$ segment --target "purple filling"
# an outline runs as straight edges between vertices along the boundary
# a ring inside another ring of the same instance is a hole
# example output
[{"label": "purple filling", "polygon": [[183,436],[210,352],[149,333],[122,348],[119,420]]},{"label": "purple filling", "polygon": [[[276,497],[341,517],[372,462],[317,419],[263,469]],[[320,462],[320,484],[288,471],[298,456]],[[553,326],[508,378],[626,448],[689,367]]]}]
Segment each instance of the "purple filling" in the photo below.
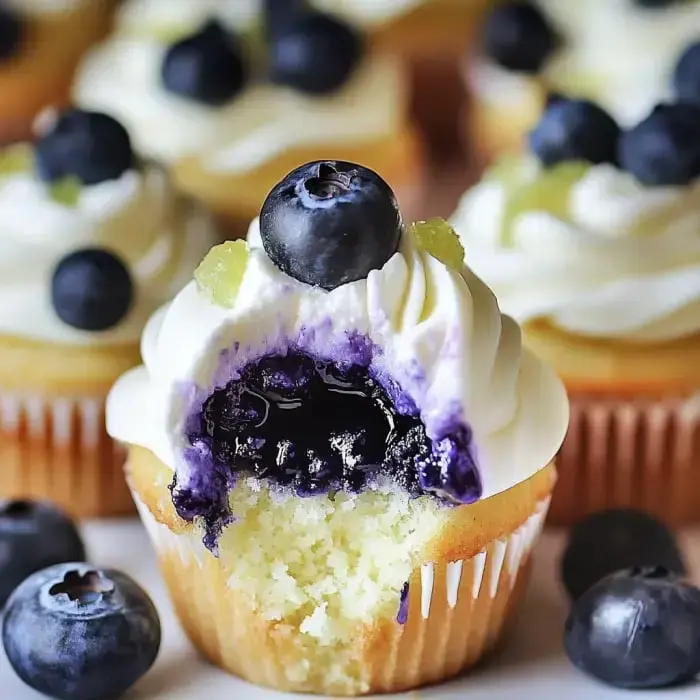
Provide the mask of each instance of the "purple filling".
[{"label": "purple filling", "polygon": [[406,582],[403,587],[400,596],[398,613],[396,619],[398,623],[402,625],[406,623],[408,618],[408,604],[409,588],[409,584],[410,583]]}]

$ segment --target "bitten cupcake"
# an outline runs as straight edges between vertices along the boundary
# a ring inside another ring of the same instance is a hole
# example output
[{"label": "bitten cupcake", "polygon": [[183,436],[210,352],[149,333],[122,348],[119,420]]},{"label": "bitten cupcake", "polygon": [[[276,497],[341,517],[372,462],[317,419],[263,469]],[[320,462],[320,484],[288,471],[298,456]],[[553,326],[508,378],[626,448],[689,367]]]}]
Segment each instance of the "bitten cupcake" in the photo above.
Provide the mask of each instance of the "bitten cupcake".
[{"label": "bitten cupcake", "polygon": [[175,196],[164,173],[158,167],[136,163],[127,134],[120,124],[103,114],[72,110],[54,117],[34,145],[16,145],[0,151],[0,465],[0,497],[49,498],[77,516],[114,515],[134,509],[122,475],[123,451],[117,451],[104,429],[104,403],[109,387],[122,372],[138,363],[139,336],[149,314],[185,284],[201,256],[215,240],[209,219]]},{"label": "bitten cupcake", "polygon": [[526,133],[537,123],[551,93],[592,100],[608,111],[623,126],[630,127],[644,118],[658,101],[674,98],[700,100],[700,4],[694,0],[670,0],[654,2],[646,0],[588,0],[581,2],[563,2],[559,0],[507,0],[493,9],[487,18],[482,31],[480,54],[465,61],[464,76],[473,99],[463,122],[470,145],[486,163],[502,152],[522,150]]},{"label": "bitten cupcake", "polygon": [[363,162],[376,169],[394,185],[407,206],[418,206],[422,175],[421,154],[413,127],[409,122],[405,77],[396,58],[368,52],[362,35],[340,20],[307,8],[305,2],[264,2],[264,13],[243,13],[240,4],[218,0],[186,4],[188,12],[176,13],[170,0],[140,0],[125,3],[118,17],[116,31],[108,41],[93,51],[82,65],[73,93],[78,104],[115,113],[128,128],[139,152],[169,167],[179,188],[202,201],[228,221],[232,234],[244,234],[270,188],[298,163],[327,156]]},{"label": "bitten cupcake", "polygon": [[246,241],[230,242],[213,248],[196,271],[195,280],[149,321],[142,342],[144,365],[123,375],[109,395],[107,417],[109,434],[129,445],[128,479],[155,547],[180,620],[194,644],[214,663],[250,681],[282,690],[347,695],[405,690],[452,676],[472,665],[494,647],[523,590],[532,549],[544,517],[556,475],[551,460],[564,436],[568,412],[564,388],[550,371],[521,346],[518,325],[500,313],[492,293],[462,264],[463,250],[446,222],[434,221],[404,228],[393,191],[376,173],[348,162],[320,161],[298,167],[272,189]]},{"label": "bitten cupcake", "polygon": [[557,462],[560,475],[551,510],[553,520],[564,523],[605,507],[634,507],[646,509],[675,524],[698,520],[700,513],[700,178],[700,108],[689,104],[661,104],[636,126],[622,133],[608,113],[589,102],[560,100],[549,107],[530,138],[531,154],[498,165],[464,197],[452,221],[469,251],[470,264],[492,285],[503,309],[524,324],[524,342],[557,369],[568,389],[573,411],[569,433]]},{"label": "bitten cupcake", "polygon": [[85,50],[106,33],[110,20],[110,0],[6,0],[0,4],[0,144],[30,137],[32,120],[42,108],[49,104],[66,104],[74,69]]}]

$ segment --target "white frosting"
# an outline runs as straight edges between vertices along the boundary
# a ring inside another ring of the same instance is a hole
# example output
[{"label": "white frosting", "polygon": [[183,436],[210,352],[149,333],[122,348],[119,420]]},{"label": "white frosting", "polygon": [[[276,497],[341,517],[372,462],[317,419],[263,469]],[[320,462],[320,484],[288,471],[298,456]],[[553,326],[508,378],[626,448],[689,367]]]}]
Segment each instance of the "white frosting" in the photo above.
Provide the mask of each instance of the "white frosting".
[{"label": "white frosting", "polygon": [[145,446],[186,480],[189,469],[182,456],[186,445],[183,426],[190,405],[229,380],[236,368],[282,345],[289,339],[315,355],[347,358],[357,333],[382,350],[372,353],[372,365],[379,373],[388,373],[415,400],[429,436],[436,437],[455,417],[470,425],[485,498],[528,478],[551,460],[562,442],[569,416],[564,388],[551,372],[522,346],[519,328],[510,318],[502,316],[489,289],[467,269],[457,273],[406,241],[381,270],[372,271],[366,279],[347,284],[328,292],[296,282],[276,268],[261,248],[252,246],[234,308],[221,308],[208,301],[193,282],[150,320],[142,339],[143,366],[123,375],[110,394],[107,413],[108,432],[120,441]]},{"label": "white frosting", "polygon": [[[213,241],[214,232],[209,218],[196,209],[176,198],[164,173],[152,165],[141,172],[127,171],[118,179],[82,188],[76,206],[66,206],[52,199],[46,186],[29,171],[0,176],[0,334],[45,341],[81,344],[113,344],[137,341],[150,314],[185,285],[195,267]],[[62,323],[51,304],[51,278],[57,262],[74,250],[94,246],[105,247],[115,253],[128,265],[134,284],[135,299],[129,314],[113,328],[102,332],[84,332]]]},{"label": "white frosting", "polygon": [[[361,26],[372,27],[386,23],[408,13],[410,11],[421,5],[428,3],[431,0],[312,0],[312,4],[320,9],[337,14],[346,18],[350,21]],[[470,0],[452,0],[456,3],[462,4]]]},{"label": "white frosting", "polygon": [[[512,195],[508,186],[495,179],[485,179],[465,195],[451,221],[462,238],[470,264],[493,288],[503,309],[522,323],[544,317],[565,330],[582,335],[644,341],[664,341],[700,332],[700,180],[688,187],[645,188],[630,175],[606,164],[593,167],[572,187],[565,202],[567,214],[563,218],[543,209],[521,212],[507,222],[506,213]],[[522,172],[525,179],[534,171],[526,169]]]},{"label": "white frosting", "polygon": [[[700,2],[680,2],[658,9],[642,9],[630,0],[586,0],[582,2],[563,2],[559,0],[536,0],[562,37],[562,46],[545,64],[542,74],[545,83],[554,90],[593,99],[609,111],[624,125],[631,125],[645,117],[656,103],[670,97],[672,72],[684,48],[700,39]],[[468,68],[468,81],[482,98],[497,103],[516,104],[532,91],[531,76],[508,71],[487,61],[475,61]]]},{"label": "white frosting", "polygon": [[306,145],[371,142],[398,132],[404,122],[406,97],[403,73],[398,60],[385,56],[368,56],[347,84],[331,95],[318,97],[308,96],[291,89],[266,83],[253,83],[228,104],[217,108],[199,104],[168,92],[161,86],[160,69],[171,35],[191,31],[213,15],[232,26],[245,24],[231,8],[239,1],[203,0],[189,4],[183,14],[172,11],[172,0],[139,0],[125,5],[119,23],[120,31],[88,55],[79,71],[74,88],[74,100],[82,107],[105,111],[115,116],[128,128],[138,151],[166,164],[188,155],[200,155],[204,167],[213,171],[245,174],[293,148]]},{"label": "white frosting", "polygon": [[6,4],[16,11],[23,14],[36,15],[62,13],[70,11],[82,5],[86,5],[90,0],[5,0]]}]

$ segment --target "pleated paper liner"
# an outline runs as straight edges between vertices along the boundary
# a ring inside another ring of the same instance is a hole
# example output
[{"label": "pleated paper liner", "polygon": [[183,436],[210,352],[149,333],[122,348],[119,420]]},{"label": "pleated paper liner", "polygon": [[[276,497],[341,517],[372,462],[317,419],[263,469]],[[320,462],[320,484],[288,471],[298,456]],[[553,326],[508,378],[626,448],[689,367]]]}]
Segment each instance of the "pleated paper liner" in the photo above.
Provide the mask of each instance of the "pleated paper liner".
[{"label": "pleated paper liner", "polygon": [[475,664],[494,648],[511,618],[524,591],[532,550],[541,530],[549,500],[542,501],[520,527],[490,542],[475,557],[462,561],[428,563],[413,573],[409,584],[406,622],[402,625],[394,619],[382,620],[371,628],[358,626],[354,655],[363,673],[356,688],[332,684],[330,673],[322,681],[311,684],[288,677],[285,662],[285,634],[293,634],[281,623],[266,622],[255,615],[255,611],[228,586],[228,573],[193,534],[176,534],[155,519],[148,508],[136,497],[139,510],[158,554],[161,568],[177,613],[186,632],[199,651],[215,664],[254,683],[287,691],[335,694],[385,693],[402,691],[441,681],[458,674]]},{"label": "pleated paper liner", "polygon": [[675,526],[700,522],[700,395],[669,397],[650,396],[633,398],[620,396],[574,393],[570,395],[571,415],[569,432],[557,460],[559,477],[554,493],[549,519],[552,524],[567,525],[593,512],[609,508],[641,508]]},{"label": "pleated paper liner", "polygon": [[123,475],[125,451],[110,439],[105,430],[105,403],[103,397],[72,397],[58,398],[36,395],[4,392],[0,394],[0,498],[25,498],[50,500],[75,517],[115,516],[134,513],[134,505]]}]

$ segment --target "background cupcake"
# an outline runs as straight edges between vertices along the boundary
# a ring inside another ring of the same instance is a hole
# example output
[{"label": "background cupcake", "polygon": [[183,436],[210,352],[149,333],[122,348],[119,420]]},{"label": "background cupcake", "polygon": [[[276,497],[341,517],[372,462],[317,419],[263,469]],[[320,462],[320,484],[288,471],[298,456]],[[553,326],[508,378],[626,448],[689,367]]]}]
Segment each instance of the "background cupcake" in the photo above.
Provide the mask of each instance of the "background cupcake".
[{"label": "background cupcake", "polygon": [[53,3],[42,0],[7,0],[0,5],[0,143],[29,137],[33,119],[43,107],[50,104],[61,105],[66,103],[74,70],[81,56],[90,45],[105,34],[109,25],[112,2],[105,0],[59,0]]},{"label": "background cupcake", "polygon": [[78,104],[112,112],[130,129],[137,151],[168,166],[177,185],[227,219],[233,233],[243,233],[271,187],[294,165],[320,157],[339,157],[369,164],[390,181],[409,204],[418,203],[422,172],[420,149],[408,116],[408,99],[404,74],[396,58],[368,52],[363,37],[342,21],[306,9],[298,3],[266,3],[266,13],[242,12],[248,6],[224,1],[187,4],[187,12],[175,12],[172,2],[144,0],[125,3],[118,16],[116,31],[108,41],[92,52],[81,67],[73,93]]},{"label": "background cupcake", "polygon": [[700,351],[700,108],[687,104],[662,104],[637,126],[621,133],[610,116],[589,102],[561,100],[551,105],[529,139],[534,153],[496,166],[466,195],[452,220],[469,252],[470,264],[492,285],[505,311],[524,323],[525,342],[558,370],[568,389],[573,410],[569,433],[558,462],[560,476],[551,511],[554,521],[567,522],[601,508],[630,506],[644,508],[676,524],[698,519],[700,509],[700,372],[697,359]]},{"label": "background cupcake", "polygon": [[0,497],[47,497],[77,515],[114,515],[133,507],[121,473],[123,459],[105,433],[103,404],[108,389],[118,375],[137,363],[140,332],[149,314],[184,284],[204,252],[214,238],[207,218],[175,196],[164,173],[156,167],[135,162],[127,134],[117,122],[102,114],[70,111],[50,120],[35,146],[17,145],[0,152],[0,457]]},{"label": "background cupcake", "polygon": [[299,167],[273,189],[251,230],[250,245],[238,240],[213,249],[195,273],[196,279],[150,321],[143,336],[144,365],[122,376],[110,395],[107,416],[109,433],[130,445],[129,481],[155,545],[178,614],[193,643],[213,662],[255,683],[293,691],[351,695],[405,690],[456,675],[492,650],[517,602],[555,478],[551,459],[566,432],[567,406],[562,386],[528,351],[522,351],[517,324],[500,314],[492,293],[463,265],[460,244],[443,221],[404,230],[392,191],[375,173],[349,163],[322,161]]}]

